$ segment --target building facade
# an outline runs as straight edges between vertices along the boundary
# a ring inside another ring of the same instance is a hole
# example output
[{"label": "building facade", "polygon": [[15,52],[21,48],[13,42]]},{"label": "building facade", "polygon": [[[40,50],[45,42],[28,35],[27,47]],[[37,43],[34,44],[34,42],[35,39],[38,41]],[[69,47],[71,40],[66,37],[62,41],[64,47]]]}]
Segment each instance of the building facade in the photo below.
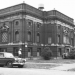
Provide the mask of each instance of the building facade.
[{"label": "building facade", "polygon": [[52,49],[53,55],[54,57],[63,56],[61,55],[65,52],[69,52],[69,51],[74,49],[75,45],[75,41],[74,26],[74,20],[71,18],[67,16],[56,10],[46,11],[42,11],[31,6],[24,3],[17,5],[0,10],[0,52],[3,51],[10,52],[14,54],[16,56],[18,56],[18,50],[21,49],[22,49],[22,56],[23,58],[32,56],[37,57],[41,56],[42,51],[44,48],[45,47],[50,47],[51,51]]}]

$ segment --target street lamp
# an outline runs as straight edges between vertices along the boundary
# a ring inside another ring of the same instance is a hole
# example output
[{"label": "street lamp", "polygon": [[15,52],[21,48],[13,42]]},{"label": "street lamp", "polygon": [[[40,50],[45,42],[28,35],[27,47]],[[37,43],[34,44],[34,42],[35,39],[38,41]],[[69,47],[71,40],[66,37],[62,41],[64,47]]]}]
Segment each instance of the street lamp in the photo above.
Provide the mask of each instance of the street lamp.
[{"label": "street lamp", "polygon": [[28,43],[26,41],[25,43],[25,47],[27,47]]},{"label": "street lamp", "polygon": [[23,50],[21,48],[18,50]]},{"label": "street lamp", "polygon": [[27,45],[24,46],[27,47]]}]

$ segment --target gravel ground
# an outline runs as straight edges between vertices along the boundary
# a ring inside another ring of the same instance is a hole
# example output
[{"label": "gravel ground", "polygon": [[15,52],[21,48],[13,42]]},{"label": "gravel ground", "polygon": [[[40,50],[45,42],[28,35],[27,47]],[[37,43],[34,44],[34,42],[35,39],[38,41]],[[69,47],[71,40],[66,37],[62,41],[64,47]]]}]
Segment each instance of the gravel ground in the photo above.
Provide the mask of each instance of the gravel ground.
[{"label": "gravel ground", "polygon": [[60,65],[52,64],[27,64],[26,63],[25,68],[29,68],[42,69],[48,69],[59,66]]},{"label": "gravel ground", "polygon": [[27,60],[27,62],[34,63],[56,63],[59,64],[57,63],[62,64],[68,64],[75,63],[75,59],[52,59],[50,60]]},{"label": "gravel ground", "polygon": [[70,64],[75,63],[75,60],[67,59],[53,59],[49,60],[27,60],[25,67],[25,68],[29,68],[42,69],[48,69],[52,68],[63,65],[64,64]]},{"label": "gravel ground", "polygon": [[75,68],[71,68],[73,69],[69,69],[68,71],[75,71]]}]

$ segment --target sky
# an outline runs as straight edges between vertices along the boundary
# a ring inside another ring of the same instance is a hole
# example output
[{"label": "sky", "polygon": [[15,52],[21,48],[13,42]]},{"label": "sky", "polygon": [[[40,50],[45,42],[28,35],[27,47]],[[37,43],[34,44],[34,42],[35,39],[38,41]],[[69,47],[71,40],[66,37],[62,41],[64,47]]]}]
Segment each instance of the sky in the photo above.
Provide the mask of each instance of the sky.
[{"label": "sky", "polygon": [[74,23],[75,21],[75,0],[0,0],[0,9],[1,9],[12,6],[19,4],[24,2],[36,8],[38,8],[39,4],[43,4],[44,6],[44,10],[49,11],[55,9],[68,16],[74,19]]}]

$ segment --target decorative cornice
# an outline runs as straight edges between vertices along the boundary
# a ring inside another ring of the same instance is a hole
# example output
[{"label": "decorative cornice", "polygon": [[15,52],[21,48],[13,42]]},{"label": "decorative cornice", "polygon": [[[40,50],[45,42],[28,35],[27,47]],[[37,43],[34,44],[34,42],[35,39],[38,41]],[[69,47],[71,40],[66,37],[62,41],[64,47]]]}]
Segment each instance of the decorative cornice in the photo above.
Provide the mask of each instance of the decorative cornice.
[{"label": "decorative cornice", "polygon": [[4,19],[0,19],[0,22],[11,21],[15,20],[16,19],[21,19],[26,18],[24,19],[29,19],[35,22],[43,23],[44,22],[40,19],[27,15],[22,15],[24,16],[20,15],[15,15],[17,16],[8,17]]}]

